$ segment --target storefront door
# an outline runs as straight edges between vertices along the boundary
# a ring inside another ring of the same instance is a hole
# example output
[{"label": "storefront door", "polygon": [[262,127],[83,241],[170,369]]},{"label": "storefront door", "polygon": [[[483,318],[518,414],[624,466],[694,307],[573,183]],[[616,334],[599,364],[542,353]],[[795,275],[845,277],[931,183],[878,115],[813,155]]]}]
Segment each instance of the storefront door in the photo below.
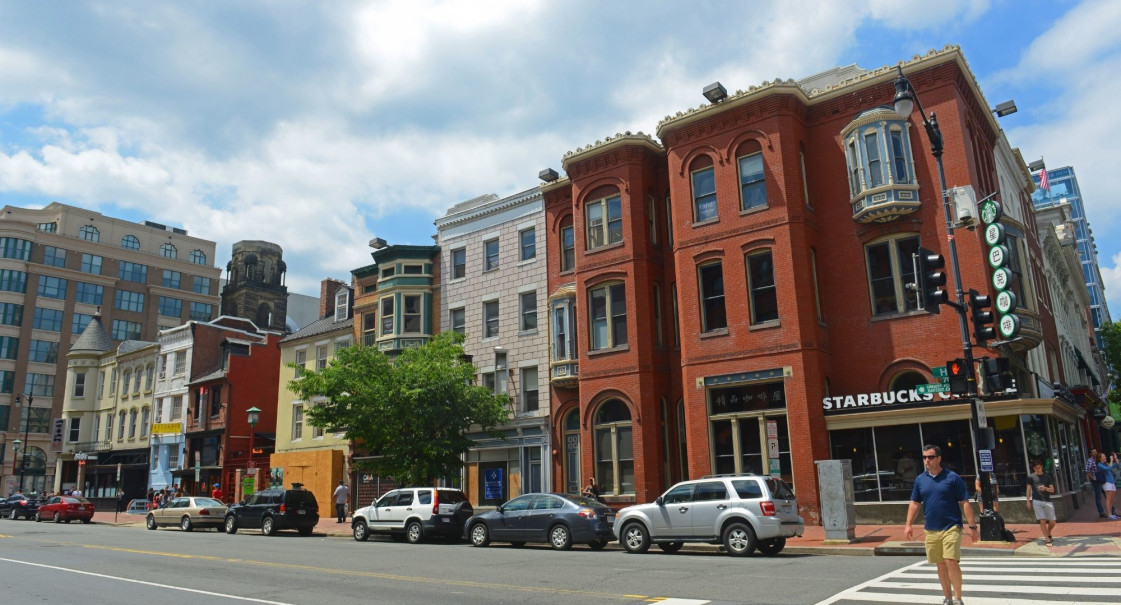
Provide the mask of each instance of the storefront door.
[{"label": "storefront door", "polygon": [[712,420],[714,457],[713,464],[714,472],[718,474],[739,474],[752,473],[760,475],[770,475],[770,455],[767,431],[767,421],[774,421],[777,429],[777,450],[781,475],[784,481],[791,482],[791,464],[787,422],[785,414],[777,415],[773,414],[769,415],[760,413],[740,415]]}]

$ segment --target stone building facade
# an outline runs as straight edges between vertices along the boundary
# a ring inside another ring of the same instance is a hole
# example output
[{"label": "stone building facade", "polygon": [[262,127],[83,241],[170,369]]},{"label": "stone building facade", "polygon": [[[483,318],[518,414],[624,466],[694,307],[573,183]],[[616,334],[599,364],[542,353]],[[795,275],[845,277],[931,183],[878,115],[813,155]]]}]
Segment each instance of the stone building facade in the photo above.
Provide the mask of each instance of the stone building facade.
[{"label": "stone building facade", "polygon": [[253,321],[259,329],[283,332],[287,331],[286,321],[288,292],[285,284],[286,264],[283,260],[283,252],[280,246],[269,242],[253,240],[244,240],[234,244],[232,258],[227,264],[227,283],[222,291],[221,314],[227,316],[244,318]]}]

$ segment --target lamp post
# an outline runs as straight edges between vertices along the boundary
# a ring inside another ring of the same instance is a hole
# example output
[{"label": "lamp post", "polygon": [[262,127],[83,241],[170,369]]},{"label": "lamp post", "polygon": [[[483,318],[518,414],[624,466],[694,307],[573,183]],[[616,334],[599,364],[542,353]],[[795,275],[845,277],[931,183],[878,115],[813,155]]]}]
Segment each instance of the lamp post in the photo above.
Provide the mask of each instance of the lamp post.
[{"label": "lamp post", "polygon": [[[28,440],[28,436],[30,425],[30,412],[33,402],[33,395],[26,393],[26,406],[27,410],[24,420],[24,428],[23,453],[20,465],[20,474],[19,491],[23,492],[24,478],[27,466],[27,458],[29,449]],[[22,401],[23,395],[17,394],[14,401],[19,405],[22,405]]]},{"label": "lamp post", "polygon": [[255,427],[258,423],[261,410],[255,407],[252,407],[247,410],[249,424],[251,429],[250,433],[249,452],[249,457],[248,468],[255,468],[254,458],[253,460],[254,447]]},{"label": "lamp post", "polygon": [[17,465],[16,463],[18,459],[21,445],[23,442],[17,438],[12,441],[13,451],[13,466],[12,475],[14,476],[17,471]]},{"label": "lamp post", "polygon": [[[944,145],[942,134],[935,113],[931,112],[928,117],[919,100],[916,92],[899,65],[895,83],[894,110],[906,119],[910,119],[913,109],[917,106],[930,142],[931,152],[936,161],[946,229],[949,254],[949,267],[954,279],[955,301],[949,303],[958,313],[960,333],[968,387],[966,395],[970,401],[971,417],[971,428],[974,439],[975,448],[982,446],[982,433],[978,421],[976,377],[962,282],[957,253],[953,222],[942,157]],[[1003,540],[995,516],[982,514],[980,522],[981,540]],[[989,480],[989,474],[978,469],[981,486],[982,512],[992,511],[992,487]],[[974,451],[975,460],[980,461],[979,455]]]}]

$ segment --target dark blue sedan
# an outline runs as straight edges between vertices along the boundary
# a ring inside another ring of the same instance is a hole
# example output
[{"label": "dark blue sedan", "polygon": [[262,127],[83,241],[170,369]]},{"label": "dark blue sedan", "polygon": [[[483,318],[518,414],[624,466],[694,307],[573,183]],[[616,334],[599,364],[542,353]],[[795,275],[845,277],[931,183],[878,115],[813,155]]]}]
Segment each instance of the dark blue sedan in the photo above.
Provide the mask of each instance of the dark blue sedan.
[{"label": "dark blue sedan", "polygon": [[473,546],[482,547],[489,545],[492,541],[509,542],[517,547],[529,542],[548,542],[554,549],[567,550],[575,543],[585,543],[595,550],[603,549],[613,538],[612,527],[616,512],[601,502],[586,497],[549,493],[521,495],[499,506],[496,510],[472,516],[465,525],[465,536]]}]

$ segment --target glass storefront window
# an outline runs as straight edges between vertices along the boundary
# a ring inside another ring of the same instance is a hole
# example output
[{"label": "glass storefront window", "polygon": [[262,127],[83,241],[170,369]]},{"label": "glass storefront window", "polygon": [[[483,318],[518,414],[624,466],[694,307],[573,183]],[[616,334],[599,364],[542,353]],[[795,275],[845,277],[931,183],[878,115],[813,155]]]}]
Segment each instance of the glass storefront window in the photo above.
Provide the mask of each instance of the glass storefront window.
[{"label": "glass storefront window", "polygon": [[[994,438],[993,461],[995,474],[1001,499],[1024,496],[1028,464],[1024,457],[1024,446],[1018,416],[1001,416],[989,419],[989,424],[993,428]],[[972,483],[969,488],[973,491]]]},{"label": "glass storefront window", "polygon": [[[840,430],[831,432],[832,459],[841,460],[847,459],[851,461],[854,489],[854,497],[856,502],[879,501],[880,478],[876,460],[873,428],[861,428],[859,429]],[[894,472],[885,468],[883,480],[887,484]]]},{"label": "glass storefront window", "polygon": [[976,478],[976,468],[974,460],[972,433],[969,420],[964,420],[921,424],[922,437],[924,445],[929,444],[941,446],[942,452],[941,465],[959,474],[966,482],[967,486],[973,486]]},{"label": "glass storefront window", "polygon": [[720,421],[713,421],[715,468],[715,473],[720,474],[735,474],[735,463],[734,446],[732,436],[732,420],[722,420]]}]

